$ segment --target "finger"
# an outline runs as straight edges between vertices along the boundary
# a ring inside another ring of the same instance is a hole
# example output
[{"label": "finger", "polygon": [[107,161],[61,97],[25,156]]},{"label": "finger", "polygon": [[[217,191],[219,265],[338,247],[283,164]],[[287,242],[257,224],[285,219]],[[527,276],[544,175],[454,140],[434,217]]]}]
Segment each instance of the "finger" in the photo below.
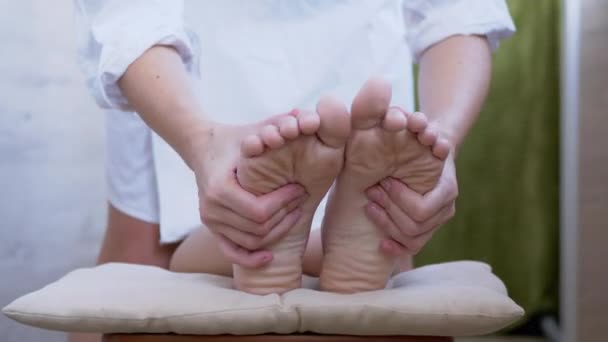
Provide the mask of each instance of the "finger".
[{"label": "finger", "polygon": [[278,224],[265,236],[259,236],[241,231],[233,227],[222,224],[218,224],[211,226],[214,232],[216,232],[224,236],[234,244],[244,249],[251,251],[260,249],[278,241],[286,235],[299,219],[301,216],[302,210],[297,208],[285,216],[282,221]]},{"label": "finger", "polygon": [[367,192],[370,199],[382,207],[388,216],[404,235],[411,237],[417,236],[435,228],[449,220],[454,215],[455,207],[453,202],[448,203],[430,218],[422,222],[418,222],[409,217],[399,206],[395,204],[385,191],[379,187],[372,187]]},{"label": "finger", "polygon": [[394,219],[388,211],[387,214],[391,220],[397,227],[400,232],[404,235],[403,239],[398,241],[403,243],[411,239],[420,237],[430,231],[435,230],[448,221],[454,214],[454,205],[451,203],[442,208],[438,213],[426,221],[422,222],[423,223],[416,222],[406,216],[400,221]]},{"label": "finger", "polygon": [[262,247],[267,246],[276,242],[282,239],[296,224],[302,215],[302,208],[297,208],[289,213],[274,227],[270,231],[263,239],[261,245]]},{"label": "finger", "polygon": [[443,209],[431,220],[429,220],[428,225],[424,228],[424,232],[416,236],[406,236],[398,242],[394,240],[384,239],[386,240],[381,241],[381,249],[386,253],[390,255],[401,256],[399,255],[410,254],[415,255],[427,244],[439,227],[448,221],[454,215],[455,207],[452,203]]},{"label": "finger", "polygon": [[444,208],[435,216],[419,228],[417,228],[423,232],[416,235],[403,234],[403,228],[398,227],[397,225],[388,214],[385,209],[379,206],[375,203],[371,203],[366,206],[366,214],[376,226],[388,234],[391,239],[386,239],[381,242],[380,249],[384,252],[390,255],[398,256],[406,254],[417,254],[430,239],[438,227],[449,220],[453,216],[455,209],[453,204],[449,205]]},{"label": "finger", "polygon": [[414,237],[409,237],[402,234],[392,220],[388,216],[384,210],[372,203],[366,207],[366,212],[372,220],[379,228],[388,233],[391,239],[386,239],[382,240],[379,247],[381,251],[393,256],[414,255],[420,251],[432,235],[433,231]]},{"label": "finger", "polygon": [[375,186],[366,191],[368,198],[380,206],[381,206],[385,213],[405,235],[414,236],[419,234],[418,227],[418,223],[415,222],[403,212],[399,206],[395,204],[383,188]]},{"label": "finger", "polygon": [[381,230],[388,235],[392,239],[404,245],[408,238],[403,234],[389,217],[384,209],[374,203],[370,203],[365,206],[365,212],[367,217]]},{"label": "finger", "polygon": [[235,244],[224,236],[220,234],[215,234],[218,241],[218,245],[222,253],[228,258],[230,262],[247,268],[259,268],[265,266],[273,260],[273,252],[261,250],[252,252],[242,248]]},{"label": "finger", "polygon": [[385,253],[392,256],[415,255],[419,253],[422,249],[430,240],[434,234],[436,230],[431,230],[416,237],[411,237],[407,238],[402,242],[398,242],[393,239],[385,239],[380,242],[380,249]]},{"label": "finger", "polygon": [[274,227],[289,213],[301,205],[307,200],[307,196],[302,196],[295,199],[273,214],[273,215],[270,219],[263,223],[258,223],[242,216],[226,207],[220,205],[213,209],[213,214],[208,218],[207,222],[210,224],[224,224],[235,228],[244,232],[251,233],[257,235],[266,235]]},{"label": "finger", "polygon": [[437,230],[431,230],[417,237],[413,238],[410,239],[403,244],[407,250],[411,255],[415,255],[419,253],[432,237],[434,233]]},{"label": "finger", "polygon": [[233,243],[238,246],[247,250],[251,251],[260,249],[262,246],[263,237],[258,236],[250,233],[244,232],[234,227],[229,226],[225,224],[217,223],[211,226],[213,231],[218,233],[222,235],[228,239]]},{"label": "finger", "polygon": [[308,199],[307,195],[295,199],[288,204],[284,207],[275,212],[271,218],[263,224],[259,224],[258,227],[254,233],[255,234],[264,236],[270,233],[270,231],[276,227],[286,216],[294,210],[299,207]]},{"label": "finger", "polygon": [[385,239],[380,242],[380,249],[381,251],[389,256],[396,257],[407,255],[409,252],[406,247],[395,241],[391,239]]},{"label": "finger", "polygon": [[418,234],[414,237],[418,237],[425,234],[430,231],[434,231],[435,230],[450,220],[454,215],[455,211],[455,207],[454,203],[450,203],[445,206],[434,216],[428,220],[424,222],[418,226]]},{"label": "finger", "polygon": [[454,201],[456,196],[451,192],[452,185],[448,183],[440,181],[436,187],[424,195],[421,195],[408,187],[403,183],[397,180],[391,178],[387,178],[380,183],[382,187],[392,201],[400,208],[411,218],[418,222],[422,222],[427,220],[441,210],[445,205]]},{"label": "finger", "polygon": [[214,226],[218,224],[222,224],[234,227],[242,231],[250,233],[256,233],[261,225],[254,221],[240,215],[229,208],[219,204],[209,208],[205,208],[205,218],[204,223],[211,226]]},{"label": "finger", "polygon": [[258,223],[263,223],[270,219],[275,213],[298,197],[306,195],[306,191],[301,185],[295,184],[288,184],[269,193],[261,196],[256,196],[245,190],[240,186],[233,174],[231,180],[224,188],[218,190],[219,194],[215,195],[215,199],[221,204],[239,214]]}]

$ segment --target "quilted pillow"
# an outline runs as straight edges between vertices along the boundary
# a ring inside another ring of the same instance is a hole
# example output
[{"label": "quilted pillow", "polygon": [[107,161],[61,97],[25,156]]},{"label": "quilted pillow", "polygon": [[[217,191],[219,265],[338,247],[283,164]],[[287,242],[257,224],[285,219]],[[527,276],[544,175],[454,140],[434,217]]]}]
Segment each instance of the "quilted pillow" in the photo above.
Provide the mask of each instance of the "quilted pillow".
[{"label": "quilted pillow", "polygon": [[17,299],[2,310],[7,316],[22,323],[42,328],[65,331],[112,333],[169,333],[209,335],[222,334],[244,335],[270,333],[284,334],[309,332],[327,334],[370,335],[424,335],[465,336],[487,334],[505,327],[523,315],[523,310],[508,297],[504,284],[491,271],[487,264],[469,261],[461,261],[422,267],[393,277],[385,290],[350,294],[339,294],[317,291],[317,279],[304,278],[304,287],[279,295],[256,296],[232,289],[230,278],[212,275],[176,273],[155,267],[129,264],[106,264],[93,268],[76,270],[46,287]]}]

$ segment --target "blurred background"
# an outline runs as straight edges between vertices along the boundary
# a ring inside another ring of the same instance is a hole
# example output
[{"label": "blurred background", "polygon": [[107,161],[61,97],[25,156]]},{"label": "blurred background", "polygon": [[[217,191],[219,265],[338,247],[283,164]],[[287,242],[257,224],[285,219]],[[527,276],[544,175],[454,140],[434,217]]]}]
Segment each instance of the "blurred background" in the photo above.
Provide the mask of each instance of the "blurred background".
[{"label": "blurred background", "polygon": [[[488,262],[505,282],[513,299],[526,309],[528,316],[504,332],[510,341],[533,337],[532,341],[606,341],[608,321],[608,264],[608,226],[608,148],[608,0],[507,0],[519,32],[503,44],[494,56],[493,84],[486,107],[457,159],[460,190],[456,218],[439,232],[417,259],[419,265],[451,260],[472,259]],[[76,63],[71,0],[44,1],[40,0],[16,1],[0,0],[0,159],[0,307],[30,291],[36,290],[76,268],[94,265],[105,223],[104,117],[88,93]],[[24,327],[0,315],[0,341],[64,341],[64,334]]]}]

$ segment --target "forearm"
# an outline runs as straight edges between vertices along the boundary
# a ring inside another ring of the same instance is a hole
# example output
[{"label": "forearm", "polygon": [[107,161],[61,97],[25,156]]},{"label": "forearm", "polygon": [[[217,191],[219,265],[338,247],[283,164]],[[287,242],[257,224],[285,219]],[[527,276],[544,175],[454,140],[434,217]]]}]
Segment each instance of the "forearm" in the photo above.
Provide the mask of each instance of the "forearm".
[{"label": "forearm", "polygon": [[212,134],[212,125],[204,117],[194,91],[192,81],[178,53],[173,48],[162,46],[154,46],[132,63],[118,82],[119,87],[131,105],[138,113],[150,128],[170,144],[191,168],[198,154],[194,152],[195,146],[201,146],[200,140]]},{"label": "forearm", "polygon": [[418,86],[420,110],[428,116],[437,126],[440,131],[457,150],[477,118],[488,91],[491,74],[491,51],[485,38],[477,36],[454,36],[442,41],[425,51],[420,60]]}]

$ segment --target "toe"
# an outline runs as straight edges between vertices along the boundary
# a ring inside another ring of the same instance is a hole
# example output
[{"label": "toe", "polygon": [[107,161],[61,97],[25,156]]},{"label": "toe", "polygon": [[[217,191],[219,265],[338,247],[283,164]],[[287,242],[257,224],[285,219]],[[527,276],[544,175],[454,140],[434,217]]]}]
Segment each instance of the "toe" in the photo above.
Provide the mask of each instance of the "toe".
[{"label": "toe", "polygon": [[378,78],[370,78],[363,86],[354,99],[351,109],[352,121],[352,127],[356,129],[368,129],[378,125],[382,122],[390,104],[392,91],[390,83]]},{"label": "toe", "polygon": [[299,130],[298,123],[297,119],[293,116],[285,116],[279,121],[278,126],[280,135],[285,139],[295,139],[299,134]]},{"label": "toe", "polygon": [[319,128],[320,124],[320,118],[318,114],[310,111],[299,111],[293,115],[297,118],[299,130],[303,135],[311,135],[316,133]]},{"label": "toe", "polygon": [[344,146],[350,134],[351,123],[349,114],[346,108],[342,103],[331,97],[324,97],[317,103],[317,110],[320,120],[320,124],[317,135],[322,142],[327,145],[336,148]]},{"label": "toe", "polygon": [[259,155],[263,153],[264,149],[264,144],[260,136],[256,135],[249,135],[242,141],[241,148],[241,152],[244,157],[254,157]]},{"label": "toe", "polygon": [[439,137],[436,142],[433,146],[432,151],[435,156],[441,160],[445,160],[449,154],[450,152],[451,146],[447,139]]},{"label": "toe", "polygon": [[417,138],[420,143],[425,146],[432,146],[436,143],[438,136],[436,129],[431,125],[430,124],[427,128],[422,131],[418,133]]},{"label": "toe", "polygon": [[415,112],[408,117],[408,125],[407,125],[409,130],[416,133],[423,131],[427,126],[428,125],[428,121],[426,117],[427,116],[420,112]]},{"label": "toe", "polygon": [[267,125],[262,127],[260,135],[262,140],[267,147],[274,149],[281,147],[285,142],[284,138],[280,135],[278,127],[274,125]]},{"label": "toe", "polygon": [[404,113],[400,109],[396,108],[391,108],[386,115],[382,123],[383,128],[388,131],[394,131],[392,132],[403,130],[407,127],[407,119]]}]

